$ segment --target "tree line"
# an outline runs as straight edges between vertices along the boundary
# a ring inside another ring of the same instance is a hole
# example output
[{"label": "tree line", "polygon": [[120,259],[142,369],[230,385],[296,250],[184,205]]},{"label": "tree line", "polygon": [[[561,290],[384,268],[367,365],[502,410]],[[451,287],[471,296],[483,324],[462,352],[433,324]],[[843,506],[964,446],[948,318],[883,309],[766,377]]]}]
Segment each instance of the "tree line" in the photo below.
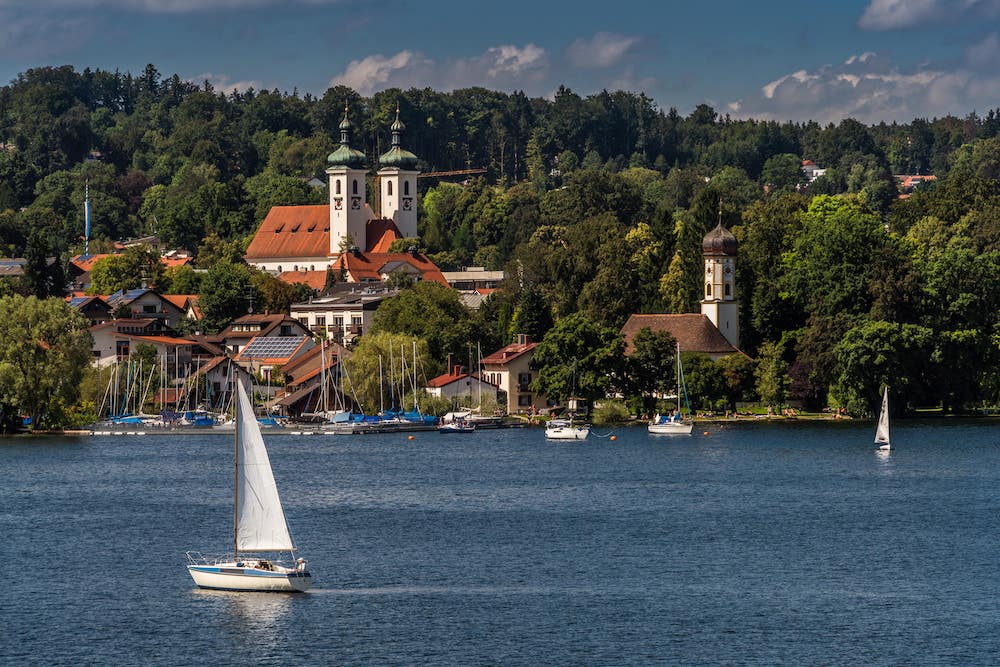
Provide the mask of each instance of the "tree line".
[{"label": "tree line", "polygon": [[[998,298],[1000,258],[1000,115],[996,113],[867,126],[851,119],[828,125],[731,119],[702,104],[686,116],[659,108],[644,94],[604,91],[584,98],[563,87],[549,100],[474,88],[444,93],[427,89],[387,90],[366,98],[345,87],[332,87],[320,97],[275,91],[221,92],[160,74],[151,64],[140,76],[62,67],[29,69],[0,92],[0,254],[29,257],[29,276],[12,290],[43,296],[60,292],[59,264],[45,259],[82,250],[84,188],[89,187],[93,213],[93,251],[116,239],[155,233],[169,245],[196,251],[196,266],[216,271],[210,280],[191,270],[163,274],[94,270],[99,286],[133,287],[143,278],[164,291],[208,294],[209,327],[221,327],[250,287],[276,311],[299,296],[240,263],[243,249],[271,205],[326,202],[326,192],[305,182],[322,174],[347,103],[355,129],[353,142],[376,168],[397,107],[406,126],[403,145],[420,156],[422,172],[484,167],[485,176],[460,184],[432,178],[420,179],[419,244],[443,270],[475,265],[507,270],[508,283],[474,314],[451,308],[435,328],[403,306],[386,307],[383,330],[420,335],[440,368],[449,352],[463,359],[470,346],[497,347],[525,332],[542,341],[554,329],[584,322],[605,332],[578,336],[604,342],[632,313],[696,312],[703,292],[700,240],[720,219],[740,240],[737,274],[743,350],[755,362],[750,369],[692,361],[694,385],[704,405],[736,400],[801,401],[809,407],[842,406],[858,415],[870,410],[881,383],[890,383],[908,406],[937,405],[953,411],[1000,403]],[[938,179],[901,198],[894,174],[934,174]],[[805,158],[826,169],[824,176],[807,183],[800,165]],[[618,366],[618,393],[639,370]],[[403,300],[430,298],[408,290]]]}]

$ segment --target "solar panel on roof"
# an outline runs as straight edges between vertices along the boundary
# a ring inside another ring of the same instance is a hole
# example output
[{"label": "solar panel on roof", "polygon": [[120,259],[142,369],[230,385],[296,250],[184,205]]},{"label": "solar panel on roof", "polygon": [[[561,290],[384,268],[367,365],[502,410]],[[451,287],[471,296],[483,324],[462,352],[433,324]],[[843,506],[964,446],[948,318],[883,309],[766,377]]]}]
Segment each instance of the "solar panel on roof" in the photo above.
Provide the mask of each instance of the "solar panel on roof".
[{"label": "solar panel on roof", "polygon": [[244,358],[282,358],[290,356],[305,340],[306,336],[284,336],[280,337],[258,337],[252,340],[243,350],[240,356]]},{"label": "solar panel on roof", "polygon": [[70,305],[75,307],[87,301],[91,297],[72,297],[70,300]]}]

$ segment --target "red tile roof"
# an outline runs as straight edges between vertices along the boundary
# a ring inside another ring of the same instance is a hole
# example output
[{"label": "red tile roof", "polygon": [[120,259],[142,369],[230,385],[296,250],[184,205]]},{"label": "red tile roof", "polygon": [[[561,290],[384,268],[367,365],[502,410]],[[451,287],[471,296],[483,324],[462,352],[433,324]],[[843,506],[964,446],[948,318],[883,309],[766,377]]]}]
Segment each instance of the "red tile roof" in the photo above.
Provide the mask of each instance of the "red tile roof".
[{"label": "red tile roof", "polygon": [[245,256],[250,261],[271,258],[284,258],[327,257],[330,253],[330,228],[329,205],[301,205],[297,206],[276,206],[271,208],[247,249]]},{"label": "red tile roof", "polygon": [[403,238],[401,233],[393,220],[389,219],[376,219],[368,221],[366,228],[366,248],[368,252],[377,253],[388,253],[392,243],[398,239]]},{"label": "red tile roof", "polygon": [[667,331],[672,334],[679,344],[682,351],[717,355],[730,354],[739,351],[727,341],[708,317],[702,314],[632,314],[621,330],[626,344],[626,355],[632,351],[632,341],[636,333],[643,328],[648,328],[652,331]]},{"label": "red tile roof", "polygon": [[448,286],[447,280],[438,268],[424,255],[420,253],[362,253],[357,255],[353,253],[342,253],[334,263],[334,271],[339,270],[343,265],[353,282],[381,281],[383,274],[387,274],[402,264],[407,264],[415,268],[421,275],[423,280],[433,281]]},{"label": "red tile roof", "polygon": [[506,346],[482,359],[482,364],[506,364],[525,353],[534,349],[539,344],[534,342],[528,343],[514,343]]},{"label": "red tile roof", "polygon": [[291,284],[304,284],[315,290],[321,290],[326,287],[327,271],[307,271],[302,270],[298,271],[285,271],[279,274],[277,278],[282,281]]},{"label": "red tile roof", "polygon": [[105,253],[103,254],[96,254],[87,256],[81,255],[71,258],[70,262],[84,272],[89,272],[98,261],[111,256],[111,254]]}]

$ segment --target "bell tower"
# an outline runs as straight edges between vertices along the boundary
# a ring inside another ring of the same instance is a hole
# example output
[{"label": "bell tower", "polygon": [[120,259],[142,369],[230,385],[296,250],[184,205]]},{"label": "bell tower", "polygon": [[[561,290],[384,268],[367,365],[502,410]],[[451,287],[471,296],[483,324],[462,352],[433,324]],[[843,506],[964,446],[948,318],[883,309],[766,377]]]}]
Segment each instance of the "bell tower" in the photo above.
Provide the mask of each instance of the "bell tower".
[{"label": "bell tower", "polygon": [[399,107],[397,102],[396,117],[391,127],[392,143],[390,149],[379,158],[381,168],[378,172],[380,187],[380,216],[393,220],[403,237],[417,237],[417,218],[416,179],[419,172],[416,168],[418,160],[417,156],[401,147],[401,135],[405,127],[399,117]]},{"label": "bell tower", "polygon": [[342,240],[347,237],[351,238],[354,245],[358,246],[362,251],[366,250],[366,224],[371,217],[370,210],[366,204],[366,180],[367,170],[365,154],[350,147],[350,137],[352,126],[348,116],[348,107],[346,101],[344,117],[339,126],[341,136],[339,147],[327,157],[328,165],[327,169],[330,209],[330,246],[329,251],[331,255],[339,254]]},{"label": "bell tower", "polygon": [[736,257],[738,249],[738,243],[734,235],[722,225],[721,202],[718,225],[703,238],[702,246],[704,261],[704,297],[701,302],[701,313],[709,318],[731,345],[738,348],[739,336],[739,304],[736,293]]}]

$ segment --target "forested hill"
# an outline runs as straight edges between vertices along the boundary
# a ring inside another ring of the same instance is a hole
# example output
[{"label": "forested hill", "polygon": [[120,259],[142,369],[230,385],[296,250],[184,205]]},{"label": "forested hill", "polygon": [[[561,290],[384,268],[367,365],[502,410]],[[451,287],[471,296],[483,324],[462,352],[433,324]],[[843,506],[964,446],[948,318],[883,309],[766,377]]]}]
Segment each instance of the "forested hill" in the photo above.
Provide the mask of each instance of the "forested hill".
[{"label": "forested hill", "polygon": [[[218,259],[235,258],[272,205],[325,202],[326,190],[308,185],[309,177],[321,177],[347,103],[355,129],[352,144],[366,153],[370,167],[387,147],[397,107],[406,127],[402,145],[420,157],[422,172],[482,168],[486,175],[461,185],[431,178],[421,179],[419,243],[444,270],[475,265],[508,270],[509,283],[467,321],[434,320],[441,355],[502,345],[518,332],[541,338],[554,327],[601,326],[599,340],[612,340],[630,313],[697,312],[702,293],[701,238],[720,218],[740,241],[736,275],[741,349],[755,359],[754,394],[770,402],[792,397],[818,407],[832,396],[851,406],[871,405],[887,380],[914,404],[958,407],[1000,402],[1000,118],[998,112],[868,127],[849,118],[833,126],[730,119],[703,105],[686,116],[659,108],[643,94],[604,92],[584,98],[562,87],[551,101],[475,88],[443,93],[428,90],[387,90],[367,99],[346,88],[331,88],[320,98],[272,90],[224,94],[161,74],[150,64],[140,76],[60,67],[31,69],[0,90],[0,255],[28,258],[28,289],[40,296],[59,292],[64,281],[47,273],[45,257],[82,250],[84,191],[88,184],[93,213],[92,253],[114,240],[155,233],[169,246],[191,249],[202,267],[239,266]],[[220,276],[165,275],[145,275],[160,290],[202,294],[205,311],[225,280]],[[700,375],[718,383],[699,389],[705,396],[740,395],[747,380],[726,369]],[[897,174],[934,174],[937,178],[906,194],[897,188]],[[233,295],[262,279],[243,267]],[[806,183],[801,161],[810,160],[826,174]],[[137,286],[143,270],[118,277],[115,288]]]},{"label": "forested hill", "polygon": [[[678,169],[708,177],[725,167],[739,168],[749,181],[781,188],[798,179],[797,161],[807,158],[829,171],[809,189],[815,194],[865,190],[878,207],[885,211],[895,194],[890,174],[948,174],[955,149],[974,140],[995,137],[1000,129],[998,113],[869,127],[849,119],[835,126],[730,119],[703,105],[684,117],[674,109],[662,110],[643,94],[607,91],[584,98],[562,87],[552,101],[476,88],[443,93],[428,89],[388,90],[365,99],[346,87],[330,88],[321,98],[276,91],[250,91],[226,95],[159,72],[151,64],[140,74],[47,67],[28,70],[0,92],[0,210],[26,208],[32,228],[45,227],[63,251],[77,241],[82,225],[83,179],[90,178],[96,235],[116,239],[156,230],[168,243],[194,248],[200,239],[213,230],[225,238],[247,235],[273,203],[303,203],[317,198],[299,179],[323,174],[325,157],[335,146],[346,101],[356,128],[353,144],[368,155],[370,165],[388,146],[389,129],[398,103],[405,127],[404,144],[421,158],[423,171],[486,168],[486,182],[506,186],[530,180],[540,192],[558,185],[574,170],[595,167],[614,174],[630,167],[652,168],[663,177]],[[2,241],[16,255],[26,241],[5,230]],[[690,187],[680,172],[671,179],[674,190]]]}]

